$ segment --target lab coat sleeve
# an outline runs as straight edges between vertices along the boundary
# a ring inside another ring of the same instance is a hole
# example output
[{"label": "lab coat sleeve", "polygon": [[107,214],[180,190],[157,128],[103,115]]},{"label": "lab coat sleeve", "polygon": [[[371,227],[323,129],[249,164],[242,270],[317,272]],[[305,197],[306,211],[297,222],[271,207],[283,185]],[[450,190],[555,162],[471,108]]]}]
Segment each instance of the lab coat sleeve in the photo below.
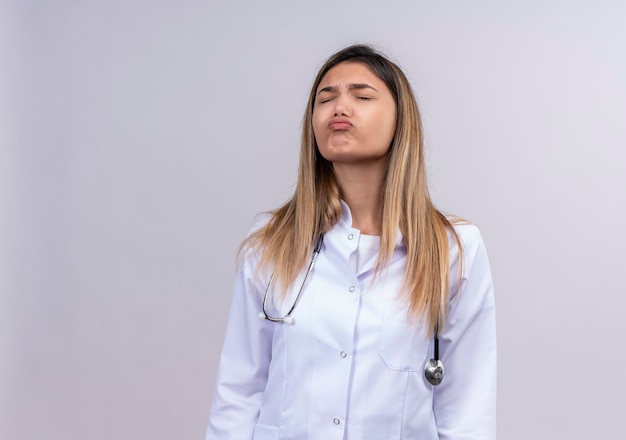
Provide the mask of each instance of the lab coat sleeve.
[{"label": "lab coat sleeve", "polygon": [[258,314],[262,309],[263,292],[259,282],[255,282],[254,270],[249,262],[244,261],[238,269],[223,347],[218,372],[215,391],[205,440],[239,439],[243,440],[252,439],[255,426],[258,418],[266,383],[271,354],[271,344],[274,327],[273,323],[259,318]]},{"label": "lab coat sleeve", "polygon": [[[440,335],[440,356],[446,368],[446,375],[443,383],[434,388],[434,410],[440,440],[494,440],[496,436],[496,346],[494,298],[491,275],[487,254],[479,230],[475,226],[467,225],[458,229],[463,246],[463,274],[460,287],[451,297],[449,305],[447,325]],[[456,276],[453,267],[452,277]]]}]

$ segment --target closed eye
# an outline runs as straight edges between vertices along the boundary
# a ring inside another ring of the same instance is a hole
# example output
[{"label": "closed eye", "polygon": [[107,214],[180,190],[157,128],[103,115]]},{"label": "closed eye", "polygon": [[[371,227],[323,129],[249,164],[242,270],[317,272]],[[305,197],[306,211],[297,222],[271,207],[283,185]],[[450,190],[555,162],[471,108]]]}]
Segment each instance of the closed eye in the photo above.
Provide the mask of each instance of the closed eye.
[{"label": "closed eye", "polygon": [[329,93],[325,91],[322,91],[322,93],[318,95],[317,102],[321,104],[326,103],[330,101],[335,98],[336,94],[334,93]]}]

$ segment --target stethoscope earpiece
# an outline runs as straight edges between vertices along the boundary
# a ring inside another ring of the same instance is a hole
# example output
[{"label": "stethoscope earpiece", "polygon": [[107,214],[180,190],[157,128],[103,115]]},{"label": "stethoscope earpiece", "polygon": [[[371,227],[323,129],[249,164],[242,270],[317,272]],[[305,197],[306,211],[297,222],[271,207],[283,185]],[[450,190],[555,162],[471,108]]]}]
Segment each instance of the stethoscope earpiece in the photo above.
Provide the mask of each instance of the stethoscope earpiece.
[{"label": "stethoscope earpiece", "polygon": [[264,312],[260,312],[258,315],[259,318],[263,320],[267,319],[268,320],[276,322],[282,322],[282,323],[291,325],[295,322],[294,318],[288,315],[282,318],[277,319],[271,318]]},{"label": "stethoscope earpiece", "polygon": [[434,359],[430,359],[426,364],[424,368],[424,375],[426,379],[431,385],[436,386],[442,383],[445,377],[445,367],[442,361]]}]

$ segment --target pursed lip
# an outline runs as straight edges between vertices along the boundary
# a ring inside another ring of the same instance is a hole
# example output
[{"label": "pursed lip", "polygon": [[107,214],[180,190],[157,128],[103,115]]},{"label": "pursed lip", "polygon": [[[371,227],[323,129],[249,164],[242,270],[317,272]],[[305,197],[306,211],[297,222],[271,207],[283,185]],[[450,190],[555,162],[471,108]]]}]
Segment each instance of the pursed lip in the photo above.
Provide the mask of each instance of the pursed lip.
[{"label": "pursed lip", "polygon": [[329,121],[328,126],[328,128],[335,131],[346,130],[347,130],[353,126],[349,119],[348,119],[344,117],[341,117],[337,118],[333,118]]}]

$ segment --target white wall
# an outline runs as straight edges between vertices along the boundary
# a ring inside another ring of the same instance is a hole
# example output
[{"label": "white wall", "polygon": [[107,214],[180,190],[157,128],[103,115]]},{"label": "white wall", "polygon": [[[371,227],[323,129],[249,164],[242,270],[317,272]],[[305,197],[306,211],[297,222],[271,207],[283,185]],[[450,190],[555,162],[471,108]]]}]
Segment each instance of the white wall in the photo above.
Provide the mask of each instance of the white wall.
[{"label": "white wall", "polygon": [[414,84],[424,116],[433,195],[440,208],[466,216],[480,226],[490,252],[497,294],[499,350],[499,438],[505,440],[614,438],[626,429],[620,398],[626,393],[623,311],[626,306],[623,288],[625,203],[626,91],[626,4],[621,1],[460,1],[229,1],[4,1],[0,19],[0,439],[162,439],[203,437],[233,278],[235,250],[256,213],[274,207],[289,195],[295,178],[300,121],[313,75],[328,55],[352,42],[373,42],[399,62]]}]

